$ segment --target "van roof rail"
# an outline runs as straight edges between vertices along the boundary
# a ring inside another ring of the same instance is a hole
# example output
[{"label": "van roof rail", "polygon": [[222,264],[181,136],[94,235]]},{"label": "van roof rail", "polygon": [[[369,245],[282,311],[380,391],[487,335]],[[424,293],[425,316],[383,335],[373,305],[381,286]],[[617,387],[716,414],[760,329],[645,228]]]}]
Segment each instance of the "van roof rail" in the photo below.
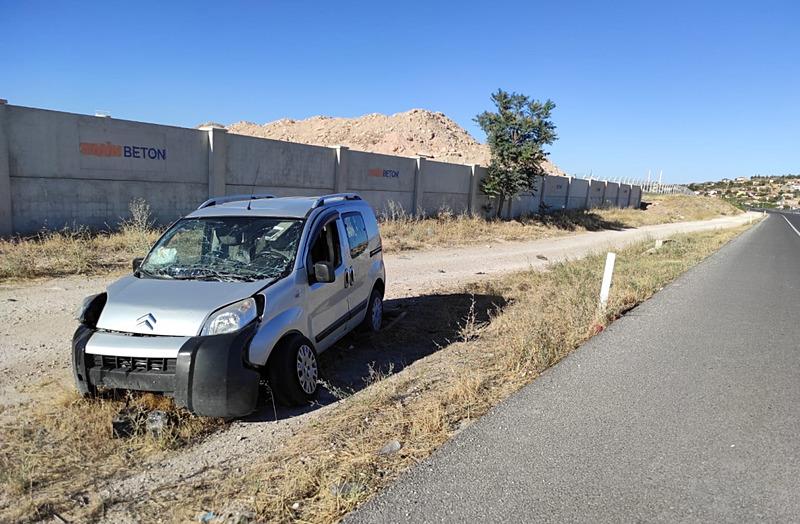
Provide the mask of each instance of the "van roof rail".
[{"label": "van roof rail", "polygon": [[360,196],[354,193],[336,193],[322,196],[316,199],[312,206],[312,210],[313,209],[320,207],[334,200],[363,200]]},{"label": "van roof rail", "polygon": [[212,197],[201,204],[197,209],[201,209],[226,203],[233,202],[275,198],[275,196],[271,194],[247,194],[243,195],[235,195],[216,197]]}]

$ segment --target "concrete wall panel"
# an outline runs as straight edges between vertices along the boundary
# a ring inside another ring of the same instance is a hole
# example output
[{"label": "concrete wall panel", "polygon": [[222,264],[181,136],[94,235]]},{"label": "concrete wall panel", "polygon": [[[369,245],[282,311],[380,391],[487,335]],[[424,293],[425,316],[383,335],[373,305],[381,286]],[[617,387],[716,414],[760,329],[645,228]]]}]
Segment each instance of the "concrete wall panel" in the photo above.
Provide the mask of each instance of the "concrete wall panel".
[{"label": "concrete wall panel", "polygon": [[348,191],[385,191],[389,192],[406,191],[413,191],[416,168],[416,159],[412,158],[369,153],[350,150],[348,154],[348,170],[347,185]]},{"label": "concrete wall panel", "polygon": [[630,202],[631,186],[628,184],[621,184],[618,195],[617,206],[623,208],[628,207]]},{"label": "concrete wall panel", "polygon": [[542,194],[542,203],[547,206],[549,211],[553,211],[565,209],[567,193],[570,179],[567,177],[553,176],[547,175],[544,181],[544,190]]},{"label": "concrete wall panel", "polygon": [[333,192],[336,154],[333,148],[308,145],[229,134],[225,137],[227,142],[226,184],[242,186],[252,185],[257,176],[257,185],[261,186],[291,188],[297,187],[317,189],[326,192]]},{"label": "concrete wall panel", "polygon": [[641,198],[642,192],[640,186],[632,186],[631,191],[631,196],[630,200],[629,207],[634,208],[639,208],[641,203]]},{"label": "concrete wall panel", "polygon": [[572,178],[570,182],[569,196],[568,198],[567,209],[582,209],[586,207],[586,203],[589,187],[589,181],[582,179]]},{"label": "concrete wall panel", "polygon": [[8,106],[8,120],[7,129],[11,177],[73,178],[95,180],[162,181],[204,183],[208,174],[207,133],[197,130],[27,108]]},{"label": "concrete wall panel", "polygon": [[427,160],[425,164],[424,192],[430,192],[447,193],[468,194],[470,189],[471,175],[471,167],[466,165],[452,164]]},{"label": "concrete wall panel", "polygon": [[613,182],[607,182],[604,200],[604,206],[612,206],[612,207],[617,205],[617,199],[619,188],[619,183]]},{"label": "concrete wall panel", "polygon": [[604,200],[605,187],[606,183],[604,181],[596,180],[591,180],[588,192],[588,209],[602,207]]}]

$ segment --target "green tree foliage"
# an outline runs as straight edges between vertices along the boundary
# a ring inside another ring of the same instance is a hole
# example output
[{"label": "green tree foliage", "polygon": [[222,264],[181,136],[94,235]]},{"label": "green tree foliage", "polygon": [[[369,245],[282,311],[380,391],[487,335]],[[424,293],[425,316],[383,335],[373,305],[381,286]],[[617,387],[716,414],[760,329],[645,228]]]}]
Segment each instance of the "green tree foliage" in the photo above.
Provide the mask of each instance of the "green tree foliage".
[{"label": "green tree foliage", "polygon": [[543,148],[556,140],[555,126],[551,120],[551,113],[556,104],[549,100],[542,102],[517,93],[509,93],[500,89],[490,96],[496,107],[496,112],[485,111],[474,119],[486,133],[492,156],[487,174],[481,182],[481,190],[491,198],[497,201],[496,213],[499,218],[504,203],[522,191],[533,191],[536,177],[545,174],[542,164],[548,154]]}]

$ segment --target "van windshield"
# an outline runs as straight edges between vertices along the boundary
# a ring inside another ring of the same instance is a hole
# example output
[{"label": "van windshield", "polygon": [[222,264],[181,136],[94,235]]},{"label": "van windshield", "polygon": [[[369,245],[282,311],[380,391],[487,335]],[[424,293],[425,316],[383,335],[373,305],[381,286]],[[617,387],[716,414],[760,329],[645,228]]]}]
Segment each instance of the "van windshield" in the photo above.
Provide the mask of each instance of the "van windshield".
[{"label": "van windshield", "polygon": [[290,272],[295,259],[303,226],[303,220],[271,217],[237,217],[186,218],[179,221],[169,229],[153,248],[140,266],[136,274],[142,278],[231,281],[251,281],[278,278]]}]

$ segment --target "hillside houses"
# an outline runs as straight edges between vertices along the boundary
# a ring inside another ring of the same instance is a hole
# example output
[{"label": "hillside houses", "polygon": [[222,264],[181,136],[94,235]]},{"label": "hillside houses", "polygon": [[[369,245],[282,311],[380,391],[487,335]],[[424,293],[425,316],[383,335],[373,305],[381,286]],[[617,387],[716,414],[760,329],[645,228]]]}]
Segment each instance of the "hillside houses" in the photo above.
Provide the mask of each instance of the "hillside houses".
[{"label": "hillside houses", "polygon": [[755,207],[789,209],[800,209],[800,174],[796,175],[770,176],[737,177],[733,179],[727,178],[715,181],[689,184],[689,188],[696,194],[724,199],[740,207]]}]

